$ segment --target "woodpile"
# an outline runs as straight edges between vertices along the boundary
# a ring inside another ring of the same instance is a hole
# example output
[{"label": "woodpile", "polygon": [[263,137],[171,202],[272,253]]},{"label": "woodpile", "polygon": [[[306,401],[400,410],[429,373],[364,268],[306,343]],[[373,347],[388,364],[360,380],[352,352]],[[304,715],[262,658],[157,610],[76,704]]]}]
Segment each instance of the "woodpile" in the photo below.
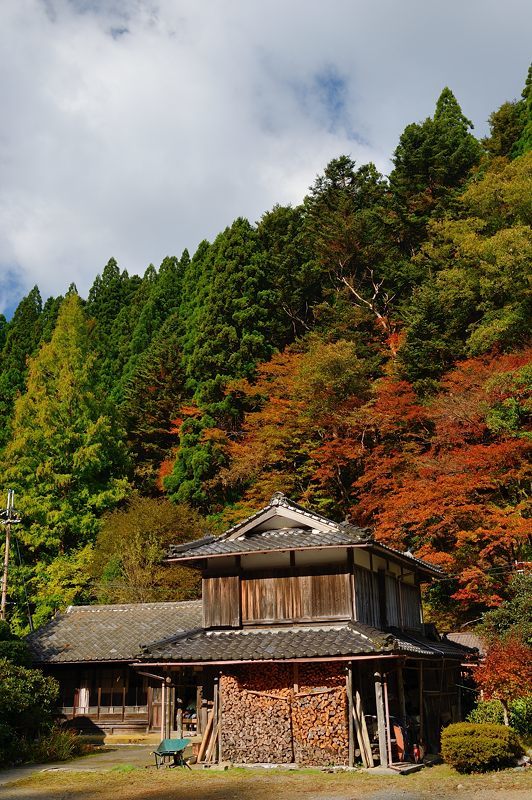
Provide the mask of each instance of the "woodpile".
[{"label": "woodpile", "polygon": [[295,761],[300,764],[320,766],[335,765],[343,765],[348,763],[348,716],[345,673],[341,666],[309,663],[300,666],[299,670],[298,691],[294,692],[292,711],[292,722],[294,738]]},{"label": "woodpile", "polygon": [[220,682],[222,713],[221,738],[222,759],[238,763],[291,763],[293,759],[293,752],[290,720],[291,716],[291,696],[290,668],[285,665],[267,665],[248,668],[244,667],[236,669],[230,674],[221,675]]},{"label": "woodpile", "polygon": [[344,670],[339,666],[322,664],[304,664],[295,669],[292,665],[273,664],[235,668],[220,678],[221,713],[221,759],[239,763],[298,763],[308,765],[346,764],[348,759],[347,707]]}]

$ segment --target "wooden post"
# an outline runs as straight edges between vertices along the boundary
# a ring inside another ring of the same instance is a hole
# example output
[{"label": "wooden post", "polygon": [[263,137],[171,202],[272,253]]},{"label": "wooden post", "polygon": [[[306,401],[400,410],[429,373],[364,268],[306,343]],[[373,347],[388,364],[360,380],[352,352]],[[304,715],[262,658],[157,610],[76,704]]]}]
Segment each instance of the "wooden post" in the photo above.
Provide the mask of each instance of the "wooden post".
[{"label": "wooden post", "polygon": [[101,695],[101,686],[99,686],[97,692],[97,718],[99,721],[100,717]]},{"label": "wooden post", "polygon": [[375,685],[375,689],[378,731],[379,751],[380,764],[383,768],[388,766],[387,738],[386,731],[384,697],[382,681],[382,676],[380,672],[374,673]]},{"label": "wooden post", "polygon": [[196,734],[203,734],[204,729],[203,712],[203,685],[197,685],[196,692]]},{"label": "wooden post", "polygon": [[355,751],[354,740],[354,720],[353,716],[354,712],[353,703],[353,673],[352,662],[348,663],[346,682],[346,687],[348,706],[348,764],[350,768],[354,766]]},{"label": "wooden post", "polygon": [[2,584],[2,589],[0,605],[0,619],[6,620],[7,593],[9,564],[10,541],[11,527],[9,521],[5,526],[5,537],[4,562]]},{"label": "wooden post", "polygon": [[217,751],[217,760],[220,764],[222,760],[222,722],[223,700],[223,695],[221,689],[221,672],[218,685],[218,728]]},{"label": "wooden post", "polygon": [[124,722],[125,718],[126,697],[126,689],[125,685],[123,685],[122,690],[122,722]]},{"label": "wooden post", "polygon": [[400,713],[403,723],[406,718],[406,705],[404,687],[404,678],[402,664],[399,664],[397,668],[397,676],[398,694]]},{"label": "wooden post", "polygon": [[165,739],[166,719],[166,685],[163,680],[161,683],[161,703],[160,707],[161,719],[161,739]]},{"label": "wooden post", "polygon": [[385,713],[386,735],[387,742],[388,762],[389,764],[393,763],[391,744],[391,732],[390,719],[389,708],[388,687],[386,674],[384,674],[383,679],[384,702],[385,706]]},{"label": "wooden post", "polygon": [[420,661],[419,668],[419,741],[419,745],[424,739],[424,708],[423,685],[423,663],[424,662]]},{"label": "wooden post", "polygon": [[166,689],[166,707],[165,734],[165,738],[171,738],[172,722],[172,695],[174,691],[173,687],[170,684],[170,678],[165,679],[168,681]]},{"label": "wooden post", "polygon": [[208,752],[207,759],[209,762],[214,755],[215,760],[218,752],[217,745],[217,739],[219,732],[219,678],[217,675],[214,679],[213,700],[213,730],[212,749],[210,746]]}]

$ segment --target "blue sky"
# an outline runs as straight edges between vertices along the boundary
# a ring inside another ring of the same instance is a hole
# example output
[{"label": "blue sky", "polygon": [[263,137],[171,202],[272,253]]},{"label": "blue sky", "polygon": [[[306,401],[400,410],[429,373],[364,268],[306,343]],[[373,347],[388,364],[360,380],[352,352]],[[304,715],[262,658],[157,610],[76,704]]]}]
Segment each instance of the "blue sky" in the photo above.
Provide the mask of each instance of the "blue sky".
[{"label": "blue sky", "polygon": [[504,101],[519,96],[528,67],[532,37],[532,8],[527,0],[446,0],[226,0],[2,0],[0,7],[0,68],[8,80],[1,81],[0,176],[0,309],[8,309],[37,282],[44,296],[64,291],[73,280],[83,294],[111,256],[132,273],[186,248],[193,250],[202,238],[211,238],[240,214],[254,221],[275,203],[297,203],[330,158],[346,152],[360,164],[372,159],[383,172],[389,170],[391,154],[405,125],[430,115],[442,87],[450,85],[479,134],[485,133],[487,116]]}]

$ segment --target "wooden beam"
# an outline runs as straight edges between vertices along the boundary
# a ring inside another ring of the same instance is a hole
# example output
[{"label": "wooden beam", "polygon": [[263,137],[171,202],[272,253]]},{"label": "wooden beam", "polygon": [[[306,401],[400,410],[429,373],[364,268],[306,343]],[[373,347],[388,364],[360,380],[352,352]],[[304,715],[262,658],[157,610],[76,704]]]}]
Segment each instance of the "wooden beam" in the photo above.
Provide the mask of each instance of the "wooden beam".
[{"label": "wooden beam", "polygon": [[420,741],[419,743],[420,745],[424,738],[424,703],[423,680],[423,663],[421,660],[419,663],[419,730],[419,737]]},{"label": "wooden beam", "polygon": [[373,767],[374,762],[362,701],[361,694],[357,688],[354,695],[353,718],[355,725],[355,730],[363,765],[367,768]]},{"label": "wooden beam", "polygon": [[218,727],[217,750],[217,762],[221,764],[222,758],[222,725],[223,697],[221,689],[221,672],[220,674],[220,678],[218,682]]},{"label": "wooden beam", "polygon": [[387,744],[388,764],[393,763],[392,755],[391,742],[391,733],[390,716],[389,709],[388,686],[386,674],[384,674],[383,679],[383,689],[384,695],[385,715],[386,737]]},{"label": "wooden beam", "polygon": [[403,722],[406,717],[406,704],[404,688],[404,680],[402,664],[399,664],[397,668],[398,699],[399,701],[400,714]]},{"label": "wooden beam", "polygon": [[346,687],[348,707],[348,767],[354,767],[355,748],[354,741],[354,718],[353,689],[352,664],[350,661],[347,668],[346,683]]},{"label": "wooden beam", "polygon": [[198,753],[197,759],[198,763],[201,762],[204,756],[207,745],[209,742],[209,738],[211,734],[213,724],[214,716],[214,710],[211,710],[208,716],[207,721]]},{"label": "wooden beam", "polygon": [[382,676],[380,672],[374,672],[377,718],[378,732],[379,752],[380,764],[383,768],[388,766],[388,752],[385,713],[384,694],[383,689]]}]

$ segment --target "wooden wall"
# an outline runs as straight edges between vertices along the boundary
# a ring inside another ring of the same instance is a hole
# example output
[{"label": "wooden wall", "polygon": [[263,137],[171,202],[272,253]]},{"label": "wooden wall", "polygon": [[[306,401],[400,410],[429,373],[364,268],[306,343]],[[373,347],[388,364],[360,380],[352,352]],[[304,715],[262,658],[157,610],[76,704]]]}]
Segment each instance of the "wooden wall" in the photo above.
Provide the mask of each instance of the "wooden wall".
[{"label": "wooden wall", "polygon": [[350,619],[352,615],[351,606],[350,575],[346,571],[323,574],[289,575],[281,577],[265,577],[245,576],[242,580],[242,622],[307,621],[313,620]]},{"label": "wooden wall", "polygon": [[238,627],[243,624],[269,624],[279,622],[299,622],[354,619],[377,628],[388,626],[421,630],[420,598],[419,587],[404,582],[399,574],[391,574],[382,569],[376,571],[355,565],[350,572],[348,566],[330,567],[283,568],[269,571],[257,571],[239,574],[203,577],[203,627]]},{"label": "wooden wall", "polygon": [[204,578],[202,582],[203,608],[203,627],[238,627],[240,623],[240,576],[224,576],[222,577]]},{"label": "wooden wall", "polygon": [[356,620],[375,627],[380,627],[380,610],[378,582],[376,573],[361,567],[355,567],[354,572],[355,604],[355,616]]}]

